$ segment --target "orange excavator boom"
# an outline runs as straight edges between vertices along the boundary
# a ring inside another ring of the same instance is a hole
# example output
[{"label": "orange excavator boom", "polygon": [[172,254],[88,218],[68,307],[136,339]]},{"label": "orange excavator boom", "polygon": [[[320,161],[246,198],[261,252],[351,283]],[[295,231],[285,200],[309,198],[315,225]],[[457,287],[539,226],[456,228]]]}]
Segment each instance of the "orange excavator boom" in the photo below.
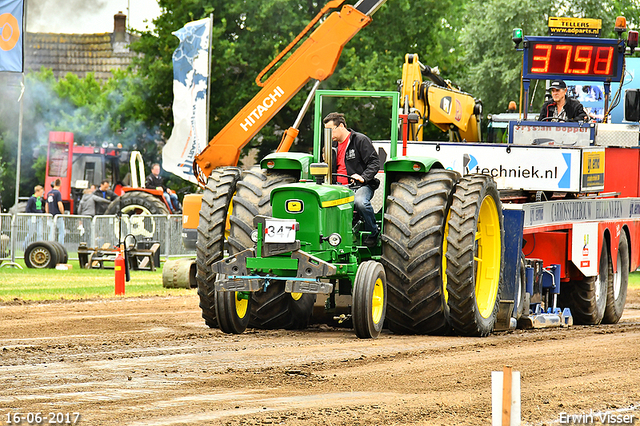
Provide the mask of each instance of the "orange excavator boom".
[{"label": "orange excavator boom", "polygon": [[[257,83],[263,86],[262,90],[211,140],[206,148],[194,158],[194,173],[199,182],[204,184],[213,169],[223,166],[237,166],[241,150],[268,122],[294,96],[312,79],[322,81],[328,78],[334,71],[344,46],[359,31],[371,22],[371,15],[387,0],[362,0],[353,6],[344,4],[340,12],[333,12],[326,18],[273,74],[262,84],[261,77],[296,44],[329,9],[339,7],[345,0],[331,0],[307,27],[257,78]],[[278,151],[287,151],[295,137],[291,138],[293,131],[288,129],[289,140],[282,143]]]}]

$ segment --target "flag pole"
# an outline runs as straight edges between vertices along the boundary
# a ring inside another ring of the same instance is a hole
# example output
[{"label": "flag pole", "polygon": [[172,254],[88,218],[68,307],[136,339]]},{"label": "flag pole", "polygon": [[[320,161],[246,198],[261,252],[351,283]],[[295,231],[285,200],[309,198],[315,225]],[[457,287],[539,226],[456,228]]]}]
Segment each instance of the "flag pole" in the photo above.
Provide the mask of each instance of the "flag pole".
[{"label": "flag pole", "polygon": [[19,104],[18,140],[16,166],[16,178],[14,212],[12,219],[11,230],[11,261],[2,266],[22,268],[15,260],[17,229],[17,210],[19,199],[20,171],[21,171],[21,157],[23,126],[23,116],[24,110],[23,106],[24,102],[25,85],[24,66],[24,49],[26,36],[27,20],[27,15],[26,11],[27,7],[27,0],[24,0],[23,5],[22,40],[22,67],[20,88],[21,86],[20,96],[18,100]]},{"label": "flag pole", "polygon": [[205,143],[207,143],[209,138],[209,128],[210,106],[210,102],[211,72],[211,66],[212,60],[211,53],[212,55],[213,33],[213,12],[210,15],[210,25],[208,57],[208,65],[207,88],[206,116],[206,136]]}]

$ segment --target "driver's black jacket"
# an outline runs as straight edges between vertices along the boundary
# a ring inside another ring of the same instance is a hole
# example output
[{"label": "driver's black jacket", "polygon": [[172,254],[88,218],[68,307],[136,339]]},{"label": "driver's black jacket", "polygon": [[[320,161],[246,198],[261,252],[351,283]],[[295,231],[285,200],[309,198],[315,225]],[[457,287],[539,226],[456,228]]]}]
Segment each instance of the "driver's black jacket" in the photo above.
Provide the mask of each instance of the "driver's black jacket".
[{"label": "driver's black jacket", "polygon": [[[583,121],[587,118],[587,114],[584,109],[583,105],[578,101],[574,99],[565,96],[565,100],[564,111],[566,112],[568,121]],[[538,120],[542,120],[548,117],[553,117],[557,107],[555,101],[551,100],[544,103],[541,110]]]},{"label": "driver's black jacket", "polygon": [[[373,190],[377,189],[380,183],[376,176],[380,167],[380,163],[378,154],[369,137],[361,133],[349,129],[350,135],[347,147],[345,153],[345,165],[349,176],[356,174],[360,175],[364,180],[364,184],[370,186]],[[337,170],[337,163],[334,152],[333,165],[333,170]],[[338,141],[332,141],[332,146],[337,150]]]}]

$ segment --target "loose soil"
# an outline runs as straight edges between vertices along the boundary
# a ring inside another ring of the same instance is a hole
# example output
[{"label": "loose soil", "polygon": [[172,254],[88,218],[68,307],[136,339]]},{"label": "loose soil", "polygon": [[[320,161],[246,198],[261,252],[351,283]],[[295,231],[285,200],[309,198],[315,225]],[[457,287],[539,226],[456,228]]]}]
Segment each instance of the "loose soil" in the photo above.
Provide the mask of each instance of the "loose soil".
[{"label": "loose soil", "polygon": [[619,324],[499,333],[485,338],[402,336],[385,332],[376,340],[358,340],[350,329],[318,325],[303,331],[249,330],[241,335],[228,335],[206,327],[200,316],[197,296],[166,297],[0,305],[0,425],[7,425],[7,413],[42,413],[48,423],[48,413],[79,413],[81,425],[167,425],[190,424],[260,425],[269,424],[302,425],[491,425],[491,372],[510,365],[521,374],[523,424],[542,425],[559,424],[560,413],[579,414],[592,410],[640,416],[640,289],[630,289],[625,313]]}]

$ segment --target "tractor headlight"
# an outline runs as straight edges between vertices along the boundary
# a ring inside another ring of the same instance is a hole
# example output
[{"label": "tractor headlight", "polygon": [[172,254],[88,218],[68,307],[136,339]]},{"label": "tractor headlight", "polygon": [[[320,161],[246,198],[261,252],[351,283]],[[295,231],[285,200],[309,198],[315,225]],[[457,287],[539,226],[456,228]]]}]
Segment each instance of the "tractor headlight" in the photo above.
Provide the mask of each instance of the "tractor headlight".
[{"label": "tractor headlight", "polygon": [[340,235],[338,233],[334,233],[329,236],[328,241],[330,245],[335,247],[339,245],[340,245],[342,239]]},{"label": "tractor headlight", "polygon": [[256,243],[258,242],[258,230],[253,230],[250,237],[253,242]]}]

